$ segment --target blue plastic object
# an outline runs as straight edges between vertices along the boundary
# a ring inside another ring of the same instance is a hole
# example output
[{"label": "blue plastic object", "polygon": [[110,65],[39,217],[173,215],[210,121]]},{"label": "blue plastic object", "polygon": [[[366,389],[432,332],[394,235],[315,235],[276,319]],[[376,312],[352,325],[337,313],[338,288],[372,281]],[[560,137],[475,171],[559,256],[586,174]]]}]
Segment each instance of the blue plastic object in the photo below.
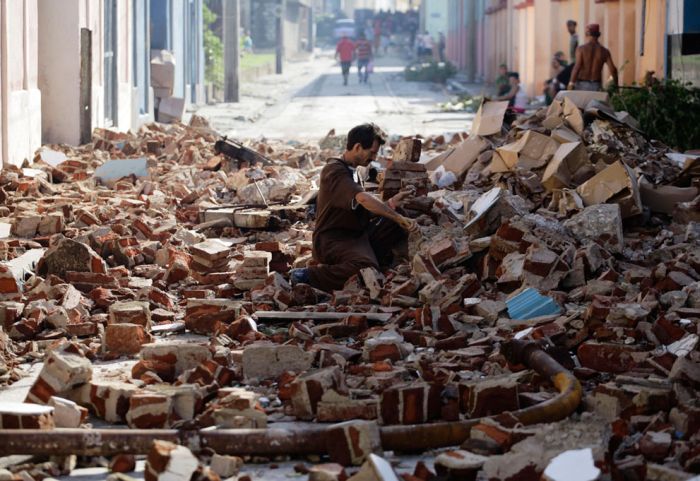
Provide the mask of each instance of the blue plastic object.
[{"label": "blue plastic object", "polygon": [[527,288],[521,293],[506,301],[509,318],[517,320],[524,320],[542,316],[552,315],[561,313],[561,308],[552,298],[541,295],[535,288]]}]

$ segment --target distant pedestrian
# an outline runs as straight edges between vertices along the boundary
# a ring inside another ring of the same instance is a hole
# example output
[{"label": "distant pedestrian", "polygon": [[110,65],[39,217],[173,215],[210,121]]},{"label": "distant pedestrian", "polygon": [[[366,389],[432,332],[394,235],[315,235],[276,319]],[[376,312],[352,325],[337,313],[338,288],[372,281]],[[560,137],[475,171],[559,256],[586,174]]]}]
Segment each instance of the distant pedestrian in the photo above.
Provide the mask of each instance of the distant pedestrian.
[{"label": "distant pedestrian", "polygon": [[565,55],[563,51],[557,51],[554,55],[551,62],[551,78],[545,82],[545,104],[550,105],[558,92],[559,91],[565,89],[567,83],[561,84],[558,79],[560,74],[567,68],[568,62],[564,59]]},{"label": "distant pedestrian", "polygon": [[383,49],[385,55],[389,54],[388,53],[389,46],[391,45],[391,38],[388,32],[383,32],[381,39],[381,45]]},{"label": "distant pedestrian", "polygon": [[433,57],[433,52],[434,46],[432,37],[428,31],[424,31],[426,32],[418,37],[418,48],[417,53],[419,58],[424,57]]},{"label": "distant pedestrian", "polygon": [[499,67],[499,74],[495,81],[497,93],[498,97],[504,95],[510,90],[510,83],[508,75],[508,68],[506,64],[501,64]]},{"label": "distant pedestrian", "polygon": [[494,98],[494,100],[501,101],[507,100],[509,102],[509,106],[518,112],[524,112],[528,102],[528,97],[520,85],[520,80],[518,72],[509,72],[508,75],[510,88],[508,92],[503,95]]},{"label": "distant pedestrian", "polygon": [[382,29],[382,23],[381,18],[376,18],[374,21],[374,27],[373,25],[374,31],[373,30],[374,38],[374,50],[378,52],[381,45]]},{"label": "distant pedestrian", "polygon": [[412,51],[416,45],[418,26],[418,20],[416,16],[410,15],[407,20],[407,25],[406,25],[409,36],[409,44]]},{"label": "distant pedestrian", "polygon": [[355,52],[358,64],[358,74],[360,83],[367,83],[369,75],[369,65],[372,59],[372,44],[367,39],[365,35],[361,33],[358,40],[355,44]]},{"label": "distant pedestrian", "polygon": [[576,32],[577,26],[577,22],[573,20],[568,20],[566,26],[567,24],[567,29],[570,35],[570,42],[569,47],[570,59],[571,63],[575,63],[576,54],[576,50],[579,44],[579,38]]},{"label": "distant pedestrian", "polygon": [[374,41],[374,31],[373,24],[371,19],[367,19],[369,20],[366,20],[365,25],[363,32],[365,36],[365,38],[371,43],[375,42]]},{"label": "distant pedestrian", "polygon": [[586,35],[587,43],[577,49],[576,54],[576,60],[568,87],[570,89],[589,91],[599,91],[602,87],[602,71],[604,64],[608,65],[613,81],[613,83],[616,87],[618,83],[618,71],[613,61],[609,50],[599,43],[600,29],[598,24],[591,24],[586,27]]},{"label": "distant pedestrian", "polygon": [[445,62],[445,58],[446,40],[445,34],[443,32],[439,32],[438,43],[438,48],[439,58],[440,62]]},{"label": "distant pedestrian", "polygon": [[348,85],[348,78],[354,55],[355,47],[354,43],[346,36],[343,36],[336,46],[335,58],[340,60],[341,67],[344,85]]},{"label": "distant pedestrian", "polygon": [[552,56],[551,67],[551,74],[552,78],[556,77],[568,64],[564,57],[565,57],[564,52],[558,51]]},{"label": "distant pedestrian", "polygon": [[243,52],[247,54],[252,54],[253,52],[253,42],[252,38],[247,31],[243,30],[243,35],[241,40],[241,44]]}]

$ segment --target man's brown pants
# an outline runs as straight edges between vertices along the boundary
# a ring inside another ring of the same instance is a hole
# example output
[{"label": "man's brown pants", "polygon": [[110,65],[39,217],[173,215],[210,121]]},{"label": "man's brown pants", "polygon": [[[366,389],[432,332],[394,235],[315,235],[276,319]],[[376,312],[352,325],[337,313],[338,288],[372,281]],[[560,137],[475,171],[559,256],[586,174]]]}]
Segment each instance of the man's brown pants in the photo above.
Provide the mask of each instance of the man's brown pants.
[{"label": "man's brown pants", "polygon": [[334,231],[325,232],[315,237],[313,247],[313,257],[321,264],[309,268],[310,284],[314,287],[327,291],[342,289],[345,283],[350,277],[366,267],[378,268],[390,261],[392,249],[400,246],[407,236],[405,232],[395,222],[382,218],[378,218],[371,221],[368,230],[358,237],[351,237],[346,233]]}]

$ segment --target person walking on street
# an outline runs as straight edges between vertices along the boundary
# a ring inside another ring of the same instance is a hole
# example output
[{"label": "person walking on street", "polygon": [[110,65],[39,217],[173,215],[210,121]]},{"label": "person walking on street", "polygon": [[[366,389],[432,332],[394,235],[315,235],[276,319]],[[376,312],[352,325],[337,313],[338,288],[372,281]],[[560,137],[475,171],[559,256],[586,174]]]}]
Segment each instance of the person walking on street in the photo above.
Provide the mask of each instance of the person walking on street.
[{"label": "person walking on street", "polygon": [[359,82],[362,83],[367,83],[369,75],[369,65],[372,58],[372,44],[367,40],[365,35],[361,33],[358,40],[355,44],[355,52],[357,59]]},{"label": "person walking on street", "polygon": [[570,59],[571,63],[575,62],[576,52],[577,48],[579,44],[579,38],[576,32],[577,22],[573,20],[567,20],[567,29],[570,35],[570,42],[569,47]]},{"label": "person walking on street", "polygon": [[347,36],[343,36],[336,46],[335,58],[340,60],[343,79],[343,85],[348,86],[348,78],[353,59],[355,48],[354,44]]},{"label": "person walking on street", "polygon": [[394,210],[405,201],[409,192],[401,192],[385,203],[364,190],[356,169],[361,166],[366,167],[374,160],[380,148],[386,141],[383,133],[375,124],[362,124],[349,130],[346,150],[340,158],[330,158],[321,172],[312,249],[313,259],[320,264],[306,268],[297,268],[290,271],[291,284],[304,283],[326,291],[342,289],[347,280],[364,268],[371,267],[378,269],[391,263],[392,251],[405,242],[409,233],[417,231],[419,227],[414,220],[403,216]]},{"label": "person walking on street", "polygon": [[586,35],[587,43],[577,49],[576,54],[576,60],[568,86],[569,90],[599,91],[602,87],[602,71],[604,64],[608,65],[613,81],[613,83],[616,87],[618,83],[618,72],[608,49],[604,47],[599,43],[600,29],[598,24],[591,24],[586,27]]}]

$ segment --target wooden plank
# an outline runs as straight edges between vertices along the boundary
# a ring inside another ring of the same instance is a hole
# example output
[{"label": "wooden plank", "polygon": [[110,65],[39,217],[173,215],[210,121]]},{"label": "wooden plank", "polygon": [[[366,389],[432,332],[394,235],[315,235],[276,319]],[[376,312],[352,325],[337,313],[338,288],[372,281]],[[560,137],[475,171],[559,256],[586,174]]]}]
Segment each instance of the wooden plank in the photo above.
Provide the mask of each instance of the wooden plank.
[{"label": "wooden plank", "polygon": [[298,312],[290,311],[256,311],[253,315],[262,320],[278,320],[282,321],[287,320],[291,321],[304,319],[307,320],[340,320],[350,316],[365,316],[368,320],[382,322],[387,322],[393,315],[389,313],[348,312],[324,312],[302,311]]}]

